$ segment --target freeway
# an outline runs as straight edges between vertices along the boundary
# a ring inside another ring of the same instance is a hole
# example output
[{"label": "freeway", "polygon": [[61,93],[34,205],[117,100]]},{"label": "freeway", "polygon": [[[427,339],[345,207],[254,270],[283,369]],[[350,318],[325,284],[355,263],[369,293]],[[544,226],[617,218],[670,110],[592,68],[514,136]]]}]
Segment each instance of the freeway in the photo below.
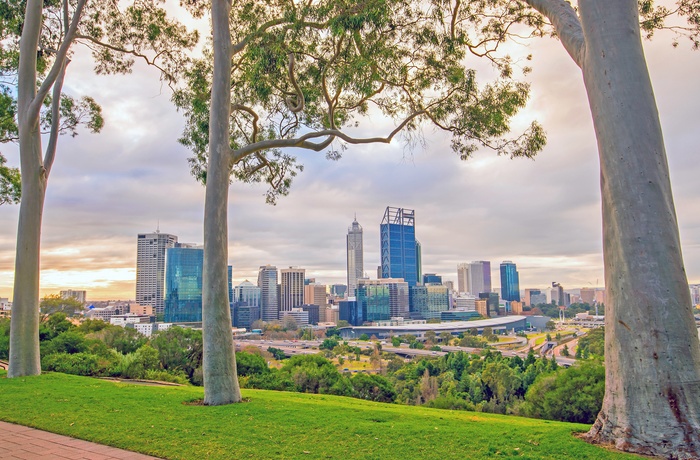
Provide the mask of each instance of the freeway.
[{"label": "freeway", "polygon": [[[302,354],[315,354],[319,352],[318,348],[323,341],[313,340],[308,341],[300,340],[251,340],[237,339],[236,343],[238,348],[248,345],[256,346],[262,349],[266,349],[272,347],[280,349],[288,356],[292,356]],[[413,349],[406,347],[395,347],[386,344],[382,345],[382,352],[388,352],[407,357],[420,356],[442,356],[450,352],[462,351],[466,353],[479,353],[483,350],[476,348],[452,346],[442,346],[442,351],[435,351],[423,349]],[[348,341],[349,345],[358,347],[362,349],[373,349],[375,342],[353,341]],[[557,364],[568,367],[576,362],[575,358],[568,357],[556,356]],[[499,351],[503,356],[510,357],[518,356],[525,360],[527,353],[511,351],[505,351]]]}]

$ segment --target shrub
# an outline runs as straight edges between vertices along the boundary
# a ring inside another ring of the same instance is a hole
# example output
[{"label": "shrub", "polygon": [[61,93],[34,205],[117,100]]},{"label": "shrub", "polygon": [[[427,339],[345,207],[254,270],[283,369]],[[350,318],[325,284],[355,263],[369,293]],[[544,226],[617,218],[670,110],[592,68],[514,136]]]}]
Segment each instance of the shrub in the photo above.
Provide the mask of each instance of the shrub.
[{"label": "shrub", "polygon": [[51,371],[84,376],[96,376],[105,374],[109,364],[106,360],[101,360],[98,356],[86,353],[76,353],[72,354],[64,353],[57,353],[46,356],[42,361],[42,369],[46,371]]},{"label": "shrub", "polygon": [[148,370],[145,374],[145,379],[150,380],[165,382],[177,383],[184,385],[188,385],[191,383],[187,377],[183,372],[173,373],[163,370]]}]

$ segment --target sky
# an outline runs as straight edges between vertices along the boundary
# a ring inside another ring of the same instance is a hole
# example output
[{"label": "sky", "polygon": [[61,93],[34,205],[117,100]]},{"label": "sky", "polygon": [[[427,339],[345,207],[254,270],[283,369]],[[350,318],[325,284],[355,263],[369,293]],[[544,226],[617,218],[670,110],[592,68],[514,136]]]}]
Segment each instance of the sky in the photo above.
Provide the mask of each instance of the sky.
[{"label": "sky", "polygon": [[[513,124],[513,132],[524,129],[534,118],[547,130],[548,144],[535,160],[504,158],[484,149],[465,162],[450,150],[448,136],[425,128],[425,145],[412,148],[399,139],[388,145],[350,146],[339,161],[329,161],[320,153],[300,152],[299,159],[306,167],[293,183],[291,193],[273,206],[265,204],[265,186],[233,183],[229,194],[229,262],[234,268],[234,282],[255,281],[259,265],[305,267],[307,276],[325,284],[346,283],[345,235],[355,216],[364,229],[364,271],[374,279],[379,262],[379,224],[387,205],[416,210],[416,237],[422,243],[423,273],[439,273],[445,280],[456,280],[457,264],[474,260],[491,260],[494,287],[499,286],[498,265],[506,259],[518,264],[521,289],[548,287],[555,280],[568,289],[603,286],[601,212],[597,148],[581,74],[558,41],[545,37],[510,46],[511,53],[522,56],[533,54],[533,71],[524,79],[532,84],[531,100]],[[153,70],[139,65],[127,76],[95,76],[86,53],[78,51],[68,70],[64,91],[74,96],[93,95],[102,106],[106,126],[99,135],[83,131],[75,138],[62,136],[49,182],[43,221],[41,296],[65,289],[85,289],[90,300],[134,299],[137,234],[157,231],[177,235],[181,242],[202,243],[204,188],[189,174],[188,150],[177,142],[185,122],[169,100],[170,94]],[[686,268],[690,283],[700,283],[700,162],[696,161],[700,138],[700,52],[693,52],[683,40],[673,49],[671,34],[660,33],[644,45],[663,127]],[[0,207],[0,297],[12,297],[15,244],[19,205],[4,205]],[[383,135],[395,124],[373,113],[360,126],[361,133]],[[19,163],[16,145],[3,145],[1,150],[13,167]],[[484,63],[468,63],[484,70]]]}]

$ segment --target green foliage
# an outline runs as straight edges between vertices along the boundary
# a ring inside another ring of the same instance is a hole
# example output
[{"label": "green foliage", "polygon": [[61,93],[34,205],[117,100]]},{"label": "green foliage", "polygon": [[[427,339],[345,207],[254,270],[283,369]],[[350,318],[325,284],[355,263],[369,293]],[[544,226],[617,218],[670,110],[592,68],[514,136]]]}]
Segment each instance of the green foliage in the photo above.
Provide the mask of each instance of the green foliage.
[{"label": "green foliage", "polygon": [[361,334],[358,339],[362,341],[368,341],[369,339],[369,335],[365,333]]},{"label": "green foliage", "polygon": [[106,344],[109,348],[113,348],[120,353],[125,354],[134,353],[149,340],[134,329],[110,325],[92,334],[92,335]]},{"label": "green foliage", "polygon": [[396,392],[390,382],[385,378],[380,375],[374,374],[369,375],[364,373],[358,373],[352,377],[351,382],[354,392],[354,397],[373,401],[390,403],[393,402],[396,396]]},{"label": "green foliage", "polygon": [[9,359],[9,348],[10,326],[10,320],[6,318],[0,318],[0,359],[6,360]]},{"label": "green foliage", "polygon": [[319,349],[324,350],[332,350],[339,345],[339,343],[337,339],[333,338],[328,338],[323,341],[319,347]]},{"label": "green foliage", "polygon": [[94,333],[110,327],[109,323],[99,319],[85,319],[77,326],[77,330],[85,334]]},{"label": "green foliage", "polygon": [[[288,193],[293,179],[303,169],[287,148],[325,151],[328,159],[337,159],[348,145],[367,142],[350,136],[347,130],[367,121],[370,107],[391,119],[400,127],[394,132],[379,133],[371,142],[389,142],[400,130],[410,144],[420,141],[422,127],[430,126],[450,133],[453,150],[465,159],[482,146],[513,157],[531,157],[544,147],[545,135],[536,123],[519,136],[506,140],[512,118],[527,103],[529,85],[514,80],[510,59],[495,50],[509,35],[509,27],[524,23],[540,32],[544,22],[521,3],[511,3],[508,7],[483,0],[454,10],[454,16],[444,14],[441,2],[423,5],[408,1],[372,0],[359,4],[345,0],[324,0],[302,4],[291,2],[256,3],[251,1],[233,2],[230,17],[233,43],[232,70],[230,89],[233,97],[230,124],[230,142],[233,178],[246,182],[269,183],[268,203]],[[209,48],[201,59],[187,67],[185,85],[174,93],[173,101],[185,114],[187,124],[180,141],[192,150],[191,169],[196,179],[206,181],[206,171],[213,54]],[[463,69],[468,53],[489,58],[499,72],[499,77],[488,85],[477,84],[475,70]]]},{"label": "green foliage", "polygon": [[286,358],[286,355],[283,350],[273,347],[269,347],[268,346],[267,351],[272,354],[273,358],[277,360],[282,360]]},{"label": "green foliage", "polygon": [[601,327],[590,330],[584,337],[579,338],[576,354],[577,358],[586,359],[592,356],[600,358],[604,356],[605,346],[605,334],[604,327]]},{"label": "green foliage", "polygon": [[339,329],[336,327],[330,327],[326,329],[325,334],[328,338],[336,337],[340,338],[341,336]]},{"label": "green foliage", "polygon": [[271,372],[263,356],[242,352],[236,352],[236,358],[237,370],[238,376],[246,376],[254,374],[263,374]]},{"label": "green foliage", "polygon": [[331,362],[323,357],[318,355],[297,355],[286,361],[284,366],[280,370],[280,374],[285,374],[294,382],[296,391],[310,393],[319,393],[341,395],[346,395],[348,396],[352,394],[352,387],[346,377],[342,376]]},{"label": "green foliage", "polygon": [[53,314],[40,324],[39,334],[40,336],[40,341],[45,341],[50,340],[62,333],[74,328],[76,327],[71,322],[66,319],[66,314],[62,312],[58,312]]},{"label": "green foliage", "polygon": [[46,371],[51,371],[84,376],[102,376],[107,374],[109,368],[112,364],[109,360],[103,359],[95,355],[81,352],[72,354],[62,353],[52,354],[42,358],[42,369]]},{"label": "green foliage", "polygon": [[63,312],[67,316],[74,316],[77,310],[82,309],[83,305],[80,301],[72,297],[68,298],[64,298],[57,294],[52,294],[43,298],[40,303],[40,308],[41,312],[44,316],[48,316],[58,312]]},{"label": "green foliage", "polygon": [[553,374],[545,375],[538,378],[528,391],[525,397],[526,404],[524,408],[525,415],[533,417],[590,424],[594,422],[601,407],[604,393],[604,386],[605,372],[603,366],[596,362],[585,362]]},{"label": "green foliage", "polygon": [[176,373],[182,371],[193,383],[197,384],[196,371],[201,367],[202,361],[202,353],[203,347],[202,332],[193,329],[176,327],[172,327],[167,330],[156,332],[149,343],[157,350],[161,367],[166,370]]}]

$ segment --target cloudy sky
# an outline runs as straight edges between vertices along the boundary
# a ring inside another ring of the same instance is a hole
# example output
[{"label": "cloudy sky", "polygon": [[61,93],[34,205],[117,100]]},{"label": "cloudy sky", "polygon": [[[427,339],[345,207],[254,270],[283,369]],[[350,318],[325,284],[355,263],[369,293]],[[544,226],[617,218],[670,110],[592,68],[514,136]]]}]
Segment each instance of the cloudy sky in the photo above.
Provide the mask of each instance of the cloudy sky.
[{"label": "cloudy sky", "polygon": [[[464,163],[450,150],[448,137],[426,129],[426,146],[409,149],[399,140],[387,146],[351,146],[337,163],[325,160],[321,153],[301,153],[305,171],[296,179],[290,194],[273,207],[264,203],[265,186],[234,183],[230,190],[229,225],[229,257],[236,281],[255,280],[260,264],[305,267],[308,276],[328,284],[345,282],[345,234],[355,215],[364,229],[365,271],[374,278],[379,260],[379,224],[387,205],[416,209],[416,235],[423,245],[423,272],[435,272],[455,281],[457,264],[474,260],[491,260],[495,287],[498,283],[498,263],[507,259],[517,263],[522,288],[544,287],[556,280],[569,289],[603,285],[599,177],[596,145],[581,74],[556,40],[539,39],[511,49],[522,55],[532,53],[532,95],[527,109],[516,119],[515,131],[536,118],[547,130],[548,144],[536,160],[511,160],[483,150]],[[61,138],[47,193],[42,240],[42,295],[69,288],[87,290],[89,299],[133,299],[135,295],[136,234],[159,230],[177,235],[182,242],[201,243],[204,190],[189,174],[187,149],[176,142],[184,124],[154,72],[138,66],[129,76],[96,77],[80,52],[70,65],[65,91],[76,96],[93,95],[103,107],[106,123],[103,133]],[[669,35],[660,34],[645,45],[666,141],[687,273],[691,283],[700,283],[700,162],[696,161],[700,142],[700,55],[683,42],[674,50]],[[12,297],[13,274],[18,206],[0,206],[0,297]],[[374,116],[364,121],[363,132],[383,135],[393,122]],[[10,164],[18,165],[17,149],[13,146],[1,147]]]}]

